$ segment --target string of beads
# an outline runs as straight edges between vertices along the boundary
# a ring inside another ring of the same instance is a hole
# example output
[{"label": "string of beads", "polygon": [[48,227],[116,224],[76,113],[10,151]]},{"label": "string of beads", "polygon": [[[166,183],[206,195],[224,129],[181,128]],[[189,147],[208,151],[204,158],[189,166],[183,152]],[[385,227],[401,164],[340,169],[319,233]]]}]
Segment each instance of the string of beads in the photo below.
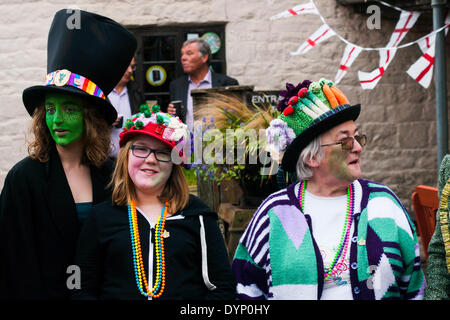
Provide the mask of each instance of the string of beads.
[{"label": "string of beads", "polygon": [[149,289],[144,266],[142,256],[142,252],[137,219],[136,206],[134,201],[131,201],[128,208],[129,223],[133,256],[133,262],[135,275],[137,286],[141,294],[147,297],[157,298],[161,296],[165,287],[165,266],[164,243],[163,235],[167,214],[168,203],[166,202],[162,209],[161,216],[158,218],[155,229],[155,245],[156,267],[156,276],[155,283],[152,289]]},{"label": "string of beads", "polygon": [[[340,267],[343,263],[345,259],[348,249],[350,241],[350,234],[353,214],[354,208],[354,189],[351,183],[347,190],[347,207],[344,226],[340,239],[338,248],[330,266],[331,267],[325,268],[324,277],[324,281],[328,280],[340,270]],[[304,214],[304,202],[306,186],[306,181],[303,181],[300,187],[299,200],[301,209]]]}]

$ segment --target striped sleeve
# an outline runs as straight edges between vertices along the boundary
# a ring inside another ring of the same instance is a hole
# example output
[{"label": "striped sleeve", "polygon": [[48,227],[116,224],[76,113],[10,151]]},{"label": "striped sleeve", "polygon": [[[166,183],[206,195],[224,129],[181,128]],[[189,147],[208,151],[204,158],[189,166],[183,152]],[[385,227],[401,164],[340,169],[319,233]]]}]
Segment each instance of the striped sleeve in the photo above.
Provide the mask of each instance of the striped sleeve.
[{"label": "striped sleeve", "polygon": [[[370,199],[368,207],[369,212],[369,225],[375,229],[384,239],[383,246],[388,258],[395,277],[394,283],[391,283],[388,290],[384,294],[384,299],[396,297],[403,299],[410,299],[419,300],[423,299],[425,284],[425,279],[421,267],[419,246],[415,228],[406,209],[392,190],[385,186],[374,183],[368,183],[371,187]],[[395,226],[392,229],[389,225]]]},{"label": "striped sleeve", "polygon": [[260,300],[269,298],[269,288],[271,283],[270,274],[270,262],[269,245],[270,223],[268,213],[275,204],[284,199],[287,199],[286,190],[282,190],[272,195],[262,203],[255,213],[243,234],[237,247],[232,266],[233,273],[237,284],[237,300]]}]

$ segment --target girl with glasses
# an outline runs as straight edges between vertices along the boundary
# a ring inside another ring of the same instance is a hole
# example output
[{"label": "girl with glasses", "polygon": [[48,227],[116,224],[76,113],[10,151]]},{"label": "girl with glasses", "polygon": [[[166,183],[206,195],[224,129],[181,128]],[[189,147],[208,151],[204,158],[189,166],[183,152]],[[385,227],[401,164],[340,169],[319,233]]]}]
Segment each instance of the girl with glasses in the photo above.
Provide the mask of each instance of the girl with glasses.
[{"label": "girl with glasses", "polygon": [[113,198],[96,207],[81,234],[77,254],[77,263],[82,271],[81,289],[74,294],[75,299],[234,299],[234,283],[223,238],[217,224],[217,214],[213,212],[198,198],[189,194],[187,183],[180,165],[175,164],[173,159],[183,159],[183,148],[189,136],[188,127],[177,118],[159,111],[158,105],[151,108],[141,107],[141,112],[126,122],[120,137],[120,148],[111,184]]}]

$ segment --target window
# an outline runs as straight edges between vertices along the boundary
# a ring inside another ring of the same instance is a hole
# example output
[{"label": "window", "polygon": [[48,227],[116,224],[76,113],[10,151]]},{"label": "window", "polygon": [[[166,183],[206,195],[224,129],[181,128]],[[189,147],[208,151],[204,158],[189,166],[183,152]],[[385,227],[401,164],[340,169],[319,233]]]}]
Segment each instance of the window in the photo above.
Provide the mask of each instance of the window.
[{"label": "window", "polygon": [[129,28],[135,35],[138,41],[138,46],[136,56],[136,62],[137,68],[135,74],[136,81],[146,98],[147,102],[154,103],[158,103],[162,108],[165,111],[169,102],[169,85],[171,81],[183,75],[183,72],[180,61],[180,53],[183,42],[189,38],[206,37],[211,46],[212,52],[211,63],[211,67],[215,72],[222,73],[226,73],[225,44],[225,24],[216,24],[214,25],[169,26],[158,26],[134,28]]}]

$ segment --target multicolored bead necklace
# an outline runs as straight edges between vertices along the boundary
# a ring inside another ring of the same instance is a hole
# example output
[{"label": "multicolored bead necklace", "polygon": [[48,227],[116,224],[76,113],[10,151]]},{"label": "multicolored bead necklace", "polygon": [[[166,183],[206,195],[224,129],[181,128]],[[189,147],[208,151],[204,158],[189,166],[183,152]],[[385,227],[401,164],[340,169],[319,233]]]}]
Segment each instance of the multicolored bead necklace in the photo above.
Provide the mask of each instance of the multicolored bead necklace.
[{"label": "multicolored bead necklace", "polygon": [[135,273],[136,283],[141,294],[147,297],[157,298],[161,296],[165,287],[165,262],[163,236],[165,223],[166,220],[168,203],[166,202],[163,208],[160,216],[157,221],[155,231],[155,240],[156,262],[157,263],[155,284],[151,290],[149,289],[143,262],[137,219],[136,206],[134,201],[132,201],[128,207],[128,212],[131,238],[133,257],[133,262]]},{"label": "multicolored bead necklace", "polygon": [[[334,258],[331,263],[330,267],[325,269],[324,277],[324,281],[326,281],[339,271],[339,266],[344,262],[348,249],[350,241],[350,233],[351,227],[354,208],[354,189],[351,183],[347,190],[347,207],[344,227],[341,235],[340,242],[338,249]],[[299,200],[302,211],[304,214],[304,202],[306,186],[306,181],[303,181],[300,187]]]}]

